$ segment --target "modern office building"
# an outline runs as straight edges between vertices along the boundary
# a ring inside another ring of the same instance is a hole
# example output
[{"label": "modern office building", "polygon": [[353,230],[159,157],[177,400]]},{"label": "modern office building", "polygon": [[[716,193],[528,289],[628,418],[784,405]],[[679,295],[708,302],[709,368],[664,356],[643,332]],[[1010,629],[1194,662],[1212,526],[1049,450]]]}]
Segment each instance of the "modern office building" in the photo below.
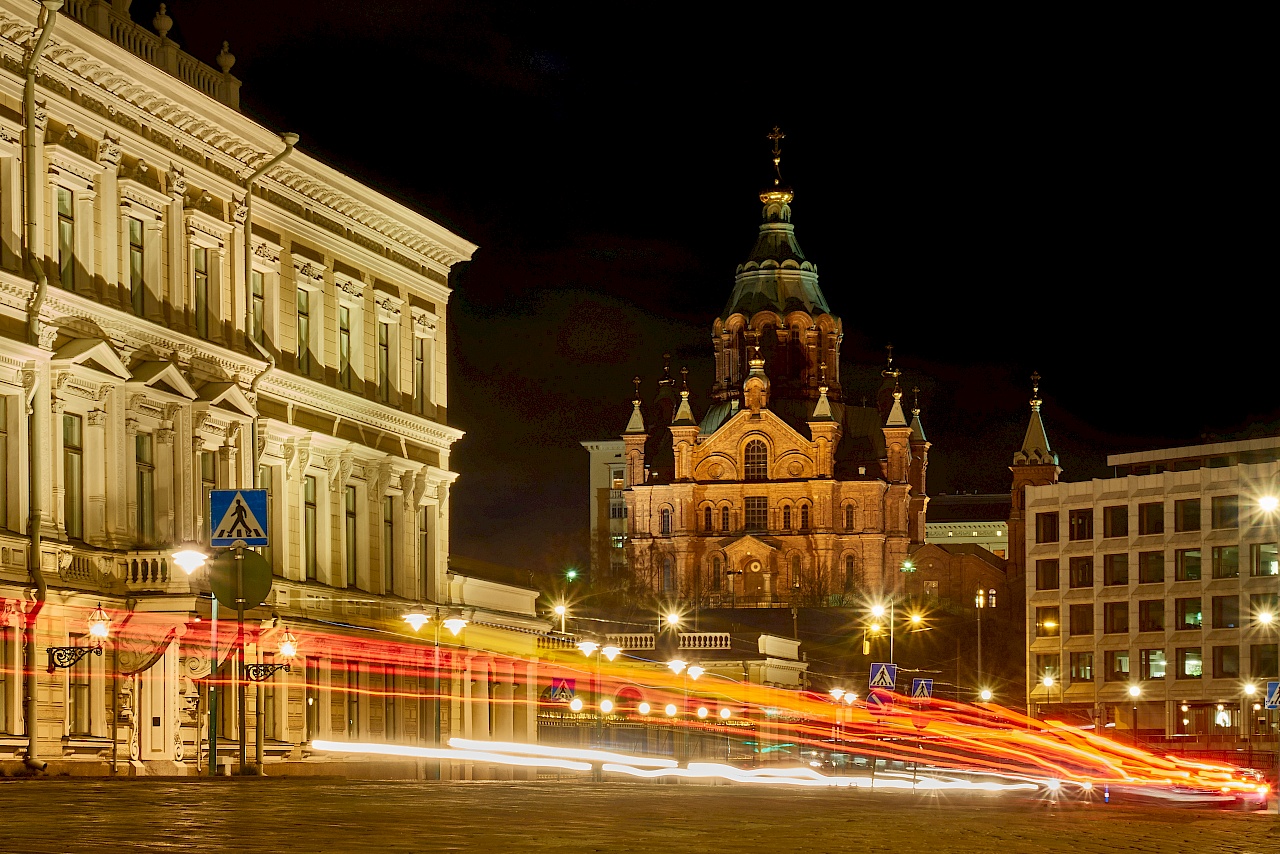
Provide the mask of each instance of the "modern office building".
[{"label": "modern office building", "polygon": [[619,440],[587,441],[581,443],[590,455],[589,469],[590,549],[590,573],[592,582],[609,581],[625,574],[626,570],[627,509],[623,494],[625,479],[624,441]]},{"label": "modern office building", "polygon": [[[447,573],[451,446],[462,434],[447,424],[446,317],[449,268],[476,250],[467,240],[301,152],[236,110],[238,87],[225,46],[215,69],[182,52],[167,35],[173,23],[162,7],[150,31],[129,18],[127,2],[0,0],[0,541],[0,765],[22,762],[67,773],[191,773],[209,761],[210,677],[232,686],[252,672],[237,665],[226,607],[221,613],[217,661],[211,661],[209,580],[202,570],[188,578],[170,559],[175,547],[209,545],[208,492],[259,485],[268,491],[270,594],[248,603],[245,645],[249,664],[284,664],[288,637],[298,640],[291,668],[252,685],[242,707],[234,690],[219,691],[217,756],[237,764],[239,740],[255,741],[280,771],[324,762],[308,748],[314,737],[431,741],[452,734],[535,732],[534,641],[533,592]],[[470,620],[462,633],[412,635],[400,617],[417,604]]]},{"label": "modern office building", "polygon": [[1113,477],[1026,487],[1027,703],[1033,712],[1110,723],[1123,732],[1136,725],[1139,735],[1190,745],[1274,736],[1275,714],[1262,708],[1266,681],[1276,679],[1280,580],[1277,550],[1279,519],[1275,506],[1280,474],[1280,438],[1271,437],[1108,456]]}]

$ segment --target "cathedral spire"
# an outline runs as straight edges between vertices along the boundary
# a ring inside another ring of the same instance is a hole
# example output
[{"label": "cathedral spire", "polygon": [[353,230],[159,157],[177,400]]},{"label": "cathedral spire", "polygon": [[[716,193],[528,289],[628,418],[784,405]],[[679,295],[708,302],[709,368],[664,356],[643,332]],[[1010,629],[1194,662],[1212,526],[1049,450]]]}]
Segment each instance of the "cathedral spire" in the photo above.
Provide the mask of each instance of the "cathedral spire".
[{"label": "cathedral spire", "polygon": [[1036,371],[1031,377],[1033,388],[1032,397],[1030,401],[1031,413],[1030,419],[1021,450],[1014,455],[1014,465],[1058,465],[1058,456],[1051,451],[1040,411],[1043,401],[1039,393],[1040,375]]},{"label": "cathedral spire", "polygon": [[912,415],[911,428],[911,437],[912,441],[919,442],[927,441],[923,429],[920,417],[919,395],[920,389],[917,387],[913,387],[913,403],[911,411]]},{"label": "cathedral spire", "polygon": [[689,402],[689,397],[690,393],[688,387],[687,380],[688,370],[686,366],[681,368],[682,382],[680,396],[681,400],[673,421],[673,425],[696,425]]},{"label": "cathedral spire", "polygon": [[625,431],[626,434],[644,434],[646,430],[641,409],[640,387],[641,381],[640,377],[636,375],[633,379],[635,390],[633,402],[633,411]]},{"label": "cathedral spire", "polygon": [[896,384],[893,393],[893,403],[885,427],[907,427],[908,423],[906,420],[901,403],[902,393],[901,389]]},{"label": "cathedral spire", "polygon": [[811,416],[808,420],[812,422],[819,421],[830,421],[834,418],[827,395],[829,389],[825,374],[826,365],[824,361],[820,366],[820,374],[819,397]]}]

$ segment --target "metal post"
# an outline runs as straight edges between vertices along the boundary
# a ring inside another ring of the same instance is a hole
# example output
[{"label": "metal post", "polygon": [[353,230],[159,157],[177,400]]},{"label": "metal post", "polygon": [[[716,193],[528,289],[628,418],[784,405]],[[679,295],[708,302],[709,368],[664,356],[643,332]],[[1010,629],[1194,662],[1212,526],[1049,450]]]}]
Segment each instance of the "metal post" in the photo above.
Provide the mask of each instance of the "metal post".
[{"label": "metal post", "polygon": [[245,705],[246,699],[245,685],[243,677],[245,666],[245,648],[243,574],[243,547],[235,549],[236,573],[237,636],[238,658],[238,666],[233,677],[236,685],[238,708],[240,774],[247,774],[247,718]]},{"label": "metal post", "polygon": [[[261,771],[263,764],[264,742],[264,708],[265,686],[263,681],[256,681],[255,732],[255,765]],[[261,647],[261,633],[259,632],[256,648],[256,661],[260,664],[264,663]],[[266,678],[274,678],[273,675]]]},{"label": "metal post", "polygon": [[210,671],[208,689],[208,709],[209,719],[208,728],[209,750],[209,774],[212,778],[217,775],[217,698],[216,674],[218,663],[218,648],[217,641],[218,619],[218,602],[216,596],[211,595],[212,604],[211,610]]},{"label": "metal post", "polygon": [[[600,660],[603,655],[598,649],[595,653],[596,663],[596,685],[595,689],[597,726],[597,749],[604,750],[604,712],[602,707],[603,695]],[[597,782],[603,782],[603,762],[595,767],[595,778]]]},{"label": "metal post", "polygon": [[895,664],[894,651],[894,625],[895,621],[894,606],[894,602],[891,598],[889,611],[890,617],[890,663]]},{"label": "metal post", "polygon": [[1131,724],[1133,743],[1134,748],[1138,748],[1138,741],[1137,718],[1138,708],[1136,700],[1135,700],[1132,706],[1132,713]]},{"label": "metal post", "polygon": [[[433,646],[434,654],[433,679],[434,741],[433,746],[437,748],[441,747],[441,698],[440,693],[441,689],[439,644],[440,630],[440,614],[438,609],[435,616],[435,629]],[[435,766],[435,779],[442,779],[442,774],[441,760],[437,760]]]},{"label": "metal post", "polygon": [[981,600],[979,600],[977,610],[977,681],[979,690],[983,688],[982,669],[982,639],[981,628],[982,622],[981,618],[984,610]]}]

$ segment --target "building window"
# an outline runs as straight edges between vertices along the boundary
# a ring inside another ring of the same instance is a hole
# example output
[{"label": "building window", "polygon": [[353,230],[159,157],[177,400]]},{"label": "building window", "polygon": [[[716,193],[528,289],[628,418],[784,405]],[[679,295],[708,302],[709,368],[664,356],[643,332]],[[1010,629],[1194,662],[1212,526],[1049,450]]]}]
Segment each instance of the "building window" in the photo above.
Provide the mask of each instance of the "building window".
[{"label": "building window", "polygon": [[1212,550],[1212,571],[1214,579],[1227,578],[1236,578],[1239,574],[1239,546],[1214,546]]},{"label": "building window", "polygon": [[759,532],[767,530],[767,521],[768,509],[767,498],[761,497],[749,497],[744,499],[745,519],[745,530],[753,532]]},{"label": "building window", "polygon": [[1180,532],[1199,531],[1201,527],[1201,507],[1200,498],[1179,500],[1174,502],[1175,531]]},{"label": "building window", "polygon": [[1139,566],[1139,584],[1162,583],[1165,579],[1165,556],[1163,551],[1140,552],[1138,556]]},{"label": "building window", "polygon": [[379,400],[385,403],[390,401],[390,368],[391,346],[391,328],[389,323],[379,321],[378,325],[377,359],[377,383]]},{"label": "building window", "polygon": [[395,541],[394,518],[394,498],[386,495],[383,499],[382,553],[384,576],[384,593],[393,594],[395,587],[395,566],[394,545]]},{"label": "building window", "polygon": [[762,440],[752,440],[746,444],[744,455],[744,479],[750,481],[767,480],[767,447]]},{"label": "building window", "polygon": [[1056,511],[1047,513],[1037,513],[1036,518],[1036,543],[1053,543],[1059,541],[1059,515]]},{"label": "building window", "polygon": [[728,506],[721,507],[721,528],[722,532],[728,532],[730,529],[730,510]]},{"label": "building window", "polygon": [[671,556],[664,556],[662,566],[662,589],[664,593],[673,593],[675,588],[674,563]]},{"label": "building window", "polygon": [[[273,674],[262,682],[263,700],[263,730],[265,738],[274,739],[278,737],[276,715],[276,674]],[[266,651],[263,655],[265,664],[273,664],[275,660],[274,654]]]},{"label": "building window", "polygon": [[660,510],[660,533],[665,536],[670,536],[672,529],[671,509],[665,507]]},{"label": "building window", "polygon": [[1128,553],[1123,553],[1103,555],[1104,575],[1104,586],[1128,585]]},{"label": "building window", "polygon": [[1070,678],[1073,683],[1093,681],[1093,652],[1072,652],[1070,656]]},{"label": "building window", "polygon": [[308,475],[304,477],[304,550],[305,576],[307,580],[316,580],[318,576],[317,555],[318,518],[317,507],[317,486],[316,477]]},{"label": "building window", "polygon": [[[7,495],[9,475],[8,456],[8,397],[0,393],[0,529],[9,529]],[[5,665],[4,660],[0,658],[0,671]],[[0,695],[0,702],[3,702],[3,695]],[[5,731],[0,725],[0,733]]]},{"label": "building window", "polygon": [[1037,590],[1057,590],[1060,586],[1060,574],[1059,561],[1055,559],[1044,559],[1036,561],[1036,570]]},{"label": "building window", "polygon": [[210,283],[208,259],[208,250],[203,247],[195,247],[193,252],[194,298],[194,308],[196,331],[199,336],[208,339],[210,330],[209,324],[210,298]]},{"label": "building window", "polygon": [[310,741],[319,738],[320,701],[319,682],[319,663],[316,657],[307,657],[304,664],[305,704],[305,710],[304,723],[306,740]]},{"label": "building window", "polygon": [[1056,681],[1061,681],[1060,664],[1060,656],[1057,654],[1036,654],[1036,671],[1039,678],[1051,677]]},{"label": "building window", "polygon": [[260,345],[265,346],[265,331],[264,327],[265,309],[265,292],[264,273],[255,270],[251,272],[252,328],[252,338]]},{"label": "building window", "polygon": [[791,585],[793,589],[799,589],[801,586],[802,572],[802,563],[801,559],[798,555],[791,558]]},{"label": "building window", "polygon": [[60,283],[63,289],[74,290],[75,253],[74,192],[59,186],[56,191],[57,197],[58,261]]},{"label": "building window", "polygon": [[1211,525],[1213,529],[1226,529],[1238,527],[1238,496],[1234,495],[1220,496],[1211,498]]},{"label": "building window", "polygon": [[296,297],[297,331],[297,365],[299,373],[306,375],[311,374],[312,363],[310,343],[311,339],[311,295],[309,290],[299,287]]},{"label": "building window", "polygon": [[1274,678],[1280,675],[1280,661],[1277,656],[1277,646],[1274,642],[1268,644],[1254,645],[1250,646],[1250,675],[1256,678]]},{"label": "building window", "polygon": [[1230,595],[1228,596],[1216,596],[1212,598],[1212,627],[1216,629],[1221,628],[1236,628],[1240,625],[1239,602],[1239,595]]},{"label": "building window", "polygon": [[1196,549],[1175,550],[1175,581],[1201,581],[1201,549]]},{"label": "building window", "polygon": [[12,680],[16,675],[12,667],[13,661],[12,657],[13,651],[12,640],[13,630],[7,626],[0,625],[0,733],[9,733],[9,722],[8,713],[12,684]]},{"label": "building window", "polygon": [[1093,508],[1069,510],[1069,540],[1076,541],[1093,540]]},{"label": "building window", "polygon": [[[259,469],[259,487],[267,491],[267,524],[272,527],[275,514],[274,471],[272,467],[263,465]],[[258,548],[259,552],[271,567],[276,570],[272,549],[269,545]]]},{"label": "building window", "polygon": [[810,527],[810,507],[806,504],[802,504],[800,507],[800,531],[808,531]]},{"label": "building window", "polygon": [[128,245],[128,278],[131,308],[135,316],[143,317],[145,306],[144,256],[143,221],[133,217],[126,217]]},{"label": "building window", "polygon": [[213,520],[209,517],[210,509],[210,493],[217,488],[217,475],[216,456],[214,452],[206,451],[200,451],[199,456],[201,483],[201,495],[202,499],[201,512],[204,517],[203,530],[205,543],[209,541]]},{"label": "building window", "polygon": [[857,574],[856,559],[854,555],[846,555],[844,562],[844,592],[851,592],[857,587]]},{"label": "building window", "polygon": [[782,529],[789,531],[791,528],[791,510],[790,506],[784,506],[782,509]]},{"label": "building window", "polygon": [[[1272,543],[1251,544],[1251,575],[1256,577],[1261,576],[1274,576],[1280,573],[1280,556],[1277,551],[1277,543]],[[4,427],[0,425],[0,432]]]},{"label": "building window", "polygon": [[351,367],[352,345],[351,311],[348,306],[340,304],[338,310],[338,323],[339,367],[338,375],[340,386],[348,391],[351,387]]},{"label": "building window", "polygon": [[359,665],[357,661],[348,660],[346,664],[346,701],[347,735],[353,738],[359,736],[360,714],[360,683]]},{"label": "building window", "polygon": [[1140,679],[1145,680],[1165,679],[1166,675],[1166,657],[1163,649],[1142,649],[1140,653]]},{"label": "building window", "polygon": [[[68,669],[67,704],[67,722],[69,734],[75,736],[87,736],[91,734],[91,668],[92,656],[87,656]],[[69,636],[70,646],[83,646],[87,641],[86,636]]]},{"label": "building window", "polygon": [[1128,536],[1128,505],[1118,505],[1103,508],[1104,538],[1123,537]]},{"label": "building window", "polygon": [[1110,602],[1104,603],[1104,632],[1109,634],[1128,633],[1129,626],[1128,602]]},{"label": "building window", "polygon": [[1162,502],[1138,504],[1139,535],[1163,534],[1164,530],[1164,510]]},{"label": "building window", "polygon": [[854,530],[854,509],[852,505],[845,505],[844,510],[844,528],[846,531],[850,531]]},{"label": "building window", "polygon": [[1060,632],[1060,612],[1057,606],[1049,607],[1036,607],[1036,637],[1058,637]]},{"label": "building window", "polygon": [[996,608],[996,590],[992,588],[987,591],[987,603],[986,605],[987,609],[992,609]]},{"label": "building window", "polygon": [[139,432],[135,436],[136,526],[138,543],[153,543],[155,536],[154,526],[155,520],[153,440],[152,434]]},{"label": "building window", "polygon": [[1159,599],[1155,600],[1139,600],[1139,632],[1164,631],[1164,600]]},{"label": "building window", "polygon": [[1239,645],[1213,647],[1213,678],[1221,678],[1239,677],[1240,673]]},{"label": "building window", "polygon": [[83,454],[82,419],[79,415],[63,414],[63,439],[64,517],[67,536],[72,539],[83,539]]},{"label": "building window", "polygon": [[1193,630],[1200,629],[1202,625],[1202,601],[1200,597],[1175,599],[1175,630]]},{"label": "building window", "polygon": [[713,592],[719,592],[721,589],[722,564],[721,559],[717,554],[712,557],[711,570],[711,586]]},{"label": "building window", "polygon": [[1093,587],[1093,574],[1093,560],[1092,556],[1069,557],[1069,585],[1072,589]]},{"label": "building window", "polygon": [[344,491],[344,518],[346,586],[355,587],[358,583],[358,550],[356,488],[354,485],[347,485]]},{"label": "building window", "polygon": [[393,741],[398,737],[397,711],[397,687],[396,670],[393,664],[384,664],[383,680],[385,701],[384,706],[384,734],[388,740]]},{"label": "building window", "polygon": [[427,364],[426,359],[428,343],[428,339],[420,337],[413,337],[414,412],[418,414],[425,414],[428,387],[427,382]]},{"label": "building window", "polygon": [[1130,672],[1130,656],[1128,650],[1105,651],[1105,681],[1128,681]]},{"label": "building window", "polygon": [[704,528],[705,531],[710,532],[713,530],[713,518],[712,508],[708,506],[704,508],[703,516]]},{"label": "building window", "polygon": [[1083,604],[1072,604],[1069,608],[1069,634],[1073,636],[1088,636],[1094,633],[1094,606],[1091,602]]},{"label": "building window", "polygon": [[1203,660],[1201,647],[1194,648],[1180,648],[1176,650],[1175,659],[1175,679],[1198,679],[1202,677]]},{"label": "building window", "polygon": [[[418,514],[419,536],[419,580],[420,598],[427,599],[429,589],[428,580],[430,576],[431,560],[428,515],[429,507],[421,507]],[[613,546],[617,548],[620,544],[615,541]]]}]

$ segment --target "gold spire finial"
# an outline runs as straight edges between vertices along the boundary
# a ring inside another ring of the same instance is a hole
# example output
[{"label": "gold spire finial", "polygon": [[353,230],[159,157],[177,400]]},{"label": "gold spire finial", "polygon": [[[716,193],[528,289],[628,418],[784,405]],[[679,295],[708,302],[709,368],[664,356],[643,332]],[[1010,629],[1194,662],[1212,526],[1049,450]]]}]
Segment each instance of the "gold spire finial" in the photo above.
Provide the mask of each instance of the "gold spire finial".
[{"label": "gold spire finial", "polygon": [[681,369],[681,374],[682,378],[681,383],[681,391],[682,397],[687,399],[689,392],[687,380],[688,370],[687,366],[683,366]]},{"label": "gold spire finial", "polygon": [[635,389],[633,402],[638,405],[641,403],[640,391],[641,379],[637,374],[632,381]]},{"label": "gold spire finial", "polygon": [[1041,377],[1037,371],[1030,376],[1033,384],[1033,394],[1030,403],[1033,410],[1037,411],[1043,402],[1039,393],[1039,388]]},{"label": "gold spire finial", "polygon": [[919,400],[919,395],[920,389],[918,387],[913,387],[913,395],[914,395],[912,412],[913,416],[918,417],[920,413]]},{"label": "gold spire finial", "polygon": [[887,377],[892,377],[896,380],[902,372],[894,366],[894,362],[893,351],[894,347],[891,343],[886,345],[887,355],[887,363],[886,367],[882,372],[882,376]]},{"label": "gold spire finial", "polygon": [[671,353],[664,353],[663,356],[664,361],[663,376],[659,382],[660,385],[673,385],[674,381],[670,374],[670,369]]},{"label": "gold spire finial", "polygon": [[772,153],[772,160],[775,170],[774,186],[779,189],[781,185],[780,162],[781,156],[780,145],[780,141],[785,138],[785,134],[781,131],[779,126],[775,125],[772,130],[766,137],[773,142]]}]

